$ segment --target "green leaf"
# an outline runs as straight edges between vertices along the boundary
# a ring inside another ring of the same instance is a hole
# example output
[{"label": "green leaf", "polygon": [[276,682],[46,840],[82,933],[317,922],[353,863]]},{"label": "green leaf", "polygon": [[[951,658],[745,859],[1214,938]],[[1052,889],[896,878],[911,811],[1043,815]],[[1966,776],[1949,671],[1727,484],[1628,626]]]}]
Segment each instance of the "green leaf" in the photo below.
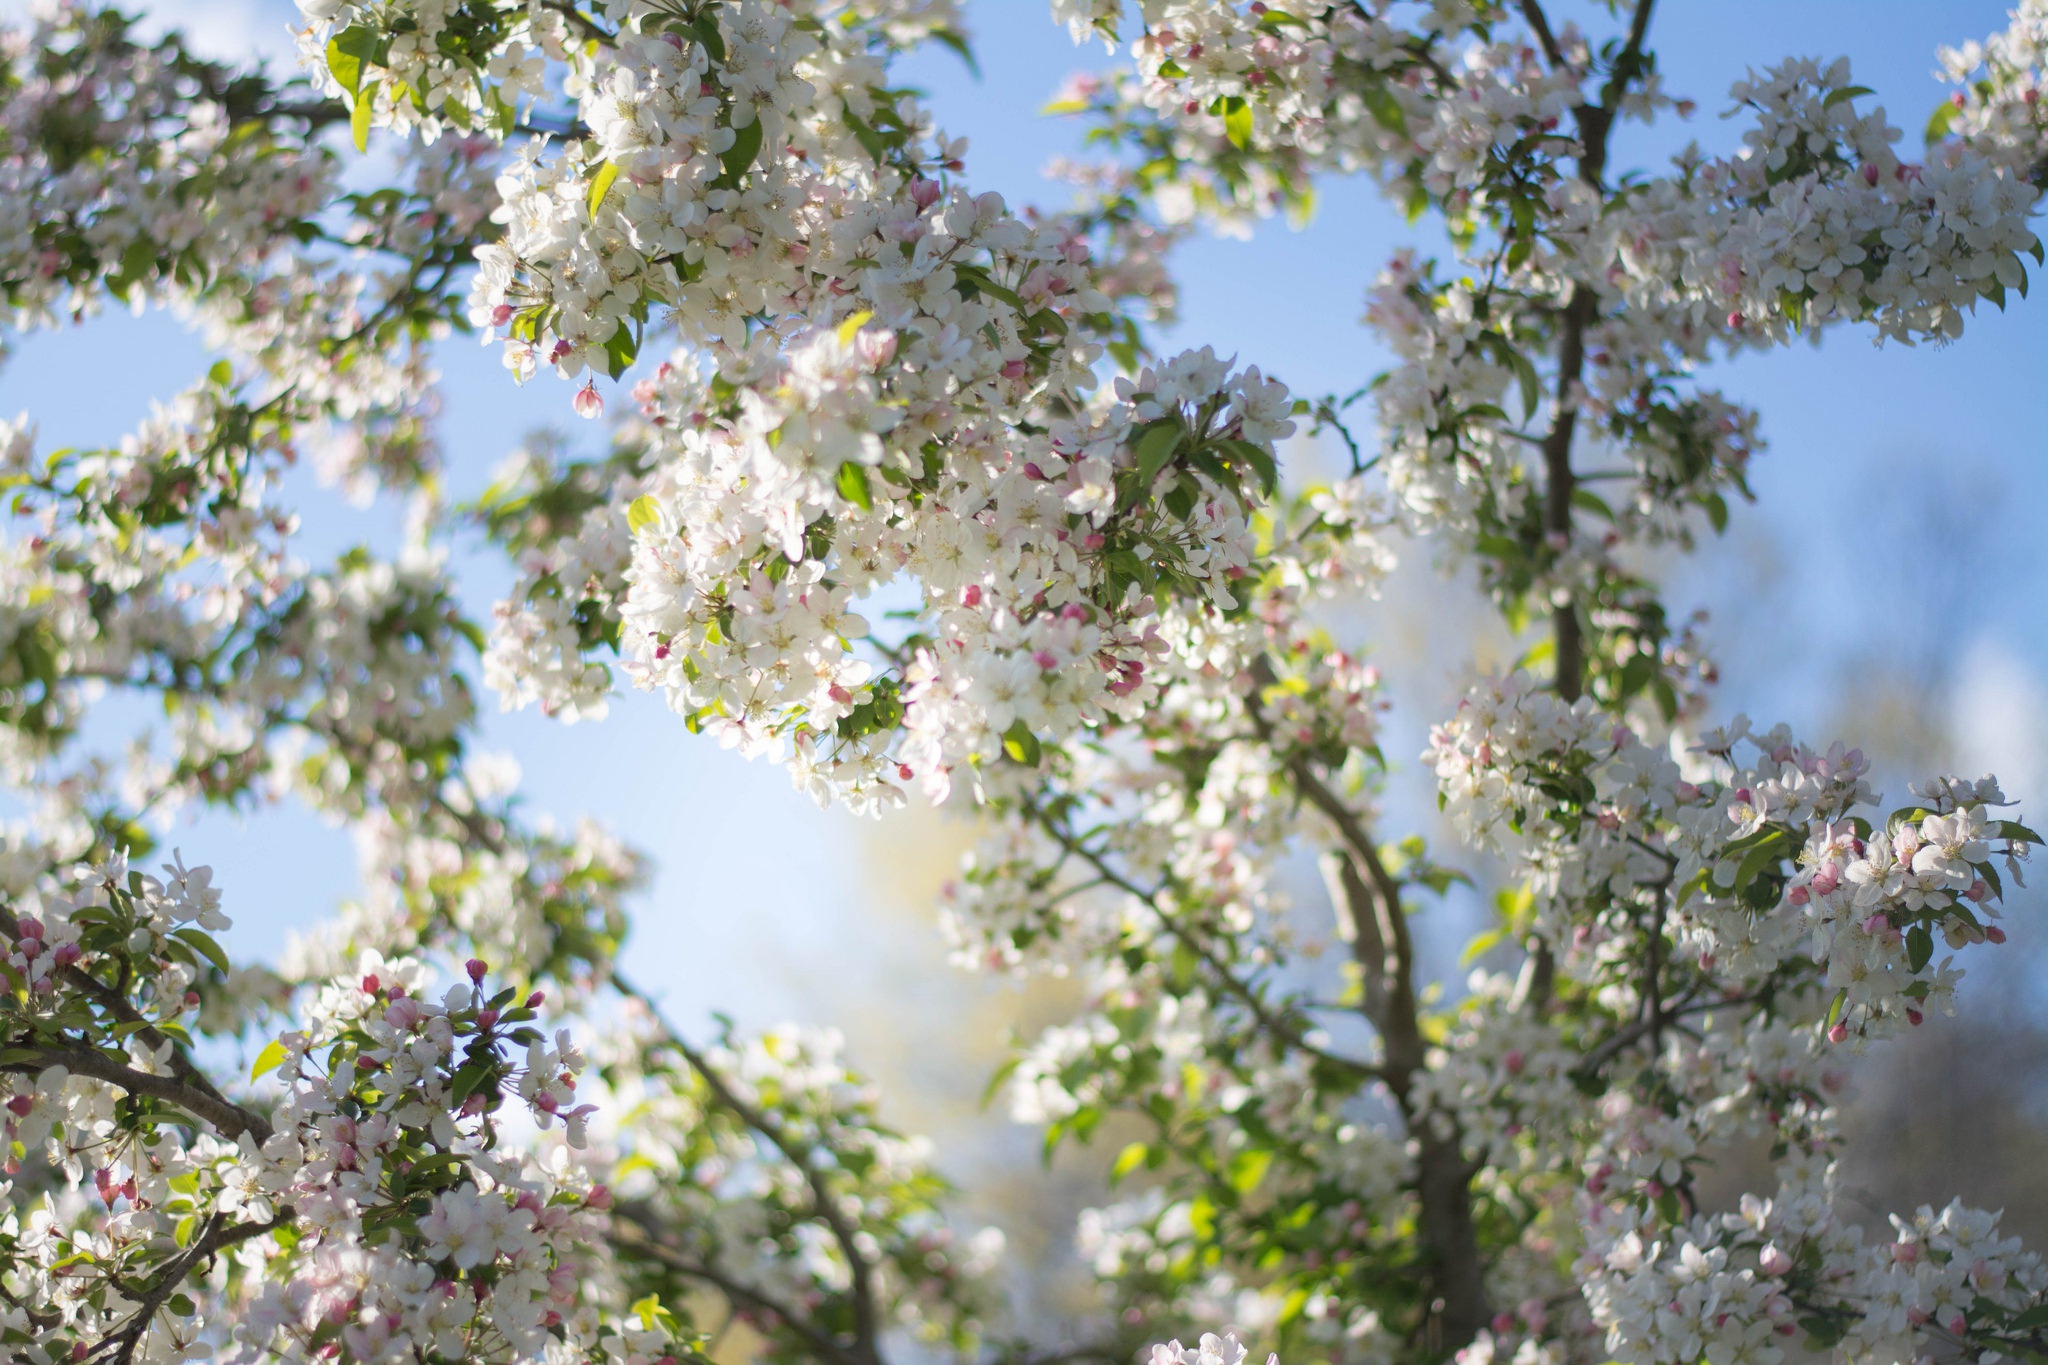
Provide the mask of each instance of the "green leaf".
[{"label": "green leaf", "polygon": [[1926,143],[1931,145],[1945,137],[1955,117],[1960,111],[1953,102],[1946,100],[1939,104],[1930,116],[1925,127],[1924,139]]},{"label": "green leaf", "polygon": [[848,462],[840,466],[836,481],[838,491],[843,498],[864,510],[872,510],[873,498],[865,467],[857,463]]},{"label": "green leaf", "polygon": [[2000,834],[2008,840],[2036,845],[2041,845],[2045,842],[2041,836],[2022,823],[2015,821],[1999,821],[1996,826]]},{"label": "green leaf", "polygon": [[1223,113],[1226,135],[1230,142],[1241,150],[1248,148],[1253,128],[1253,113],[1250,103],[1240,96],[1229,96],[1224,101]]},{"label": "green leaf", "polygon": [[1861,86],[1848,86],[1831,91],[1823,100],[1823,108],[1831,108],[1838,104],[1856,97],[1873,93],[1870,88]]},{"label": "green leaf", "polygon": [[627,516],[629,530],[633,535],[638,535],[658,525],[660,517],[659,505],[651,495],[644,495],[637,498],[629,505]]},{"label": "green leaf", "polygon": [[1232,1187],[1240,1194],[1250,1194],[1263,1182],[1273,1161],[1273,1151],[1263,1148],[1253,1148],[1238,1153],[1230,1163],[1228,1179]]},{"label": "green leaf", "polygon": [[1385,84],[1364,86],[1361,96],[1368,111],[1376,122],[1399,137],[1405,137],[1407,133],[1405,115],[1398,101]]},{"label": "green leaf", "polygon": [[1134,1141],[1124,1147],[1113,1164],[1109,1176],[1110,1183],[1116,1184],[1145,1161],[1148,1154],[1147,1144],[1141,1141]]},{"label": "green leaf", "polygon": [[1847,989],[1838,990],[1832,1000],[1822,1024],[1823,1031],[1830,1030],[1841,1018],[1847,1003]]},{"label": "green leaf", "polygon": [[1526,420],[1534,416],[1541,399],[1541,389],[1539,377],[1532,361],[1518,349],[1503,342],[1502,347],[1513,367],[1520,390]]},{"label": "green leaf", "polygon": [[1017,719],[1003,735],[1003,750],[1012,761],[1024,766],[1036,767],[1042,758],[1042,745],[1023,720]]},{"label": "green leaf", "polygon": [[735,187],[754,163],[763,145],[763,130],[761,120],[757,117],[744,127],[734,127],[735,141],[720,157],[723,172],[719,182],[728,187]]},{"label": "green leaf", "polygon": [[715,63],[723,65],[727,57],[727,51],[714,15],[707,9],[690,25],[690,29]]},{"label": "green leaf", "polygon": [[622,319],[606,343],[607,371],[611,378],[618,379],[630,367],[637,356],[638,343],[628,322]]},{"label": "green leaf", "polygon": [[1909,970],[1917,974],[1926,967],[1931,957],[1933,949],[1931,934],[1925,925],[1916,925],[1907,933],[1905,941],[1907,950]]},{"label": "green leaf", "polygon": [[1705,510],[1710,522],[1717,534],[1725,532],[1729,518],[1729,511],[1725,498],[1715,492],[1701,499],[1701,505]]},{"label": "green leaf", "polygon": [[374,95],[365,91],[356,96],[351,115],[351,129],[354,145],[359,153],[366,152],[371,125],[374,102]]},{"label": "green leaf", "polygon": [[592,174],[587,200],[589,216],[594,219],[619,173],[619,168],[615,163],[608,160],[601,163]]},{"label": "green leaf", "polygon": [[231,963],[225,952],[211,936],[198,928],[188,927],[173,931],[170,937],[185,944],[203,956],[224,973],[231,971]]},{"label": "green leaf", "polygon": [[958,32],[948,28],[941,28],[930,31],[929,36],[958,56],[976,82],[982,79],[982,71],[967,39]]},{"label": "green leaf", "polygon": [[250,1077],[252,1082],[282,1065],[287,1056],[287,1051],[280,1041],[272,1040],[259,1053],[251,1070]]},{"label": "green leaf", "polygon": [[340,86],[353,100],[360,92],[363,69],[374,60],[379,43],[376,33],[364,25],[351,25],[330,39],[325,52],[328,69]]},{"label": "green leaf", "polygon": [[1149,490],[1155,478],[1171,459],[1180,442],[1183,432],[1180,422],[1172,418],[1162,418],[1149,425],[1134,444],[1134,453],[1141,489]]}]

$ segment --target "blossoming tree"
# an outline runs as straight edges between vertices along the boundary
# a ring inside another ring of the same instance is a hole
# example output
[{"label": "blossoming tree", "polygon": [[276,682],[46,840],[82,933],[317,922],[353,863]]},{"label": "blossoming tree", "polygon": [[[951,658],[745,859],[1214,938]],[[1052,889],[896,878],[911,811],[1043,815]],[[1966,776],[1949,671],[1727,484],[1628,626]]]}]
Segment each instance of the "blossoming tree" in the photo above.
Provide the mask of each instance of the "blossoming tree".
[{"label": "blossoming tree", "polygon": [[[1759,442],[1755,415],[1695,380],[1708,361],[1833,330],[1937,341],[2025,290],[2048,163],[2048,4],[2025,0],[2004,34],[1942,55],[1956,86],[1914,153],[1842,62],[1786,61],[1734,88],[1740,151],[1618,169],[1617,125],[1689,114],[1659,79],[1650,0],[1584,6],[1586,29],[1532,0],[1054,0],[1055,17],[1128,59],[1067,93],[1108,156],[1072,212],[1024,215],[983,191],[889,67],[918,44],[964,45],[953,0],[305,0],[298,80],[228,71],[105,10],[61,6],[6,36],[0,102],[0,284],[19,335],[116,303],[182,310],[219,360],[116,448],[41,450],[28,420],[0,432],[15,529],[0,550],[0,755],[26,815],[5,827],[0,925],[0,1342],[17,1361],[681,1362],[737,1317],[777,1360],[1126,1360],[1160,1337],[1236,1326],[1296,1361],[1775,1362],[1802,1343],[1862,1362],[2048,1355],[2048,1266],[1960,1204],[1861,1230],[1836,1207],[1830,1060],[1942,1014],[2033,843],[1992,780],[1938,777],[1883,805],[1859,752],[1715,718],[1700,644],[1670,622],[1647,553],[1724,526]],[[786,1031],[694,1041],[664,1021],[616,960],[637,858],[600,832],[533,822],[471,751],[479,688],[570,721],[596,721],[615,686],[659,689],[687,727],[786,768],[817,800],[870,812],[922,799],[978,811],[985,831],[946,907],[964,966],[1081,974],[1093,1005],[1018,1054],[1006,1083],[1050,1143],[1083,1143],[1113,1113],[1144,1134],[1102,1160],[1144,1193],[1088,1217],[1106,1307],[1097,1321],[1032,1331],[990,1312],[991,1240],[959,1226],[923,1143],[895,1134],[827,1039]],[[1366,315],[1398,360],[1351,399],[1301,400],[1256,368],[1153,348],[1178,233],[1305,203],[1319,179],[1355,173],[1448,230],[1453,259],[1388,261]],[[1408,546],[1462,563],[1528,649],[1523,669],[1446,698],[1425,758],[1461,847],[1425,846],[1435,813],[1387,809],[1379,674],[1345,611]],[[350,823],[366,851],[365,895],[288,963],[235,964],[211,873],[151,851],[150,822],[181,805],[291,802]],[[429,345],[454,331],[497,339],[512,381],[556,382],[577,414],[630,407],[601,450],[526,453],[472,506],[441,501]],[[415,507],[406,551],[307,563],[278,476],[306,452]],[[1469,871],[1509,868],[1470,984],[1432,993],[1408,915]],[[1345,992],[1311,995],[1280,903],[1287,864],[1319,860]],[[441,550],[460,526],[481,527],[519,572],[491,620],[466,618]],[[1771,1183],[1724,1207],[1700,1193],[1704,1165],[1744,1141],[1768,1148]],[[1307,487],[1275,445],[1306,429],[1350,452],[1342,479]],[[1159,1365],[1238,1365],[1229,1334],[1154,1349]],[[164,718],[123,739],[139,695]]]}]

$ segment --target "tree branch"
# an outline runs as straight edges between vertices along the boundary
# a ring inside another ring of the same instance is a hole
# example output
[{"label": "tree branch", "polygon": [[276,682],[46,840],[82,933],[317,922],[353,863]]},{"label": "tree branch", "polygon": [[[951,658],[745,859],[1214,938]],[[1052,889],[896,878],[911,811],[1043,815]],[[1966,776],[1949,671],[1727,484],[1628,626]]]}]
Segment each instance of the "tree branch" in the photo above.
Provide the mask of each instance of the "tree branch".
[{"label": "tree branch", "polygon": [[1538,0],[1522,0],[1521,7],[1524,17],[1553,69],[1562,69],[1566,64],[1564,54],[1551,29],[1547,17]]},{"label": "tree branch", "polygon": [[1418,1112],[1413,1099],[1413,1079],[1426,1065],[1427,1043],[1422,1033],[1414,985],[1415,952],[1398,883],[1389,872],[1361,818],[1323,778],[1306,755],[1280,746],[1259,698],[1259,690],[1272,682],[1272,671],[1262,657],[1252,669],[1253,687],[1245,699],[1246,711],[1263,743],[1283,754],[1298,794],[1334,824],[1344,849],[1336,859],[1334,887],[1354,925],[1353,953],[1361,971],[1367,1017],[1381,1036],[1385,1079],[1417,1148],[1416,1177],[1420,1232],[1427,1251],[1435,1300],[1428,1305],[1423,1325],[1448,1353],[1472,1341],[1491,1319],[1469,1185],[1473,1169],[1463,1156],[1460,1133],[1440,1131],[1432,1116]]},{"label": "tree branch", "polygon": [[29,1044],[36,1058],[0,1067],[0,1071],[37,1077],[55,1066],[117,1086],[128,1093],[164,1100],[207,1124],[232,1142],[246,1133],[254,1136],[259,1144],[270,1136],[272,1129],[265,1119],[220,1097],[210,1086],[202,1092],[180,1078],[141,1072],[92,1047],[82,1046],[44,1046]]},{"label": "tree branch", "polygon": [[[209,1122],[233,1141],[245,1130],[253,1134],[259,1144],[272,1135],[271,1125],[263,1116],[241,1108],[228,1099],[190,1057],[183,1045],[168,1037],[142,1014],[123,994],[99,980],[81,966],[75,965],[62,969],[62,982],[90,997],[96,1005],[123,1024],[138,1025],[131,1033],[158,1054],[168,1053],[171,1074],[194,1094],[205,1109],[181,1105]],[[8,911],[0,910],[0,934],[15,942],[21,938],[19,920]],[[148,1081],[161,1082],[165,1079],[137,1072],[128,1073]],[[236,1117],[224,1124],[215,1115]]]},{"label": "tree branch", "polygon": [[651,1211],[641,1206],[621,1204],[615,1207],[614,1229],[621,1244],[650,1257],[676,1273],[712,1286],[736,1305],[770,1316],[806,1342],[817,1354],[837,1365],[868,1365],[873,1358],[850,1353],[833,1337],[769,1295],[704,1262],[695,1259],[664,1241],[660,1222]]},{"label": "tree branch", "polygon": [[[702,1078],[719,1101],[749,1127],[762,1135],[803,1175],[811,1192],[814,1210],[827,1227],[850,1265],[851,1298],[855,1324],[855,1359],[868,1365],[878,1361],[877,1307],[872,1267],[859,1249],[854,1228],[847,1221],[823,1173],[773,1118],[738,1094],[716,1068],[663,1019],[664,1042],[675,1049]],[[652,998],[630,983],[614,966],[610,975],[611,984],[623,996],[635,1000],[661,1020],[660,1013]]]},{"label": "tree branch", "polygon": [[205,1231],[184,1251],[164,1265],[149,1288],[138,1297],[138,1307],[123,1327],[101,1340],[84,1358],[87,1362],[104,1356],[113,1365],[129,1365],[159,1310],[197,1267],[221,1250],[263,1234],[296,1216],[293,1208],[280,1206],[271,1222],[227,1222],[213,1214]]},{"label": "tree branch", "polygon": [[1385,1079],[1381,1069],[1371,1064],[1325,1051],[1308,1042],[1303,1032],[1274,1014],[1259,997],[1201,937],[1180,923],[1158,903],[1159,891],[1147,891],[1113,868],[1101,854],[1091,849],[1053,821],[1049,814],[1027,798],[1022,804],[1026,814],[1071,855],[1084,860],[1106,883],[1148,904],[1164,929],[1184,944],[1214,972],[1219,984],[1231,997],[1242,1003],[1261,1027],[1287,1045],[1317,1059],[1370,1079]]}]

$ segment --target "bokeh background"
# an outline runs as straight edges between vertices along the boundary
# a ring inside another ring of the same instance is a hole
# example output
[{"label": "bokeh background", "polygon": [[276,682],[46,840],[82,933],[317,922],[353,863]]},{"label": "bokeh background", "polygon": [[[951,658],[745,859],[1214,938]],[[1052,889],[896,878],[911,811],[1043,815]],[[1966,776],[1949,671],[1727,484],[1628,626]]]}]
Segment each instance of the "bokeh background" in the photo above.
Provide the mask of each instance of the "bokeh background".
[{"label": "bokeh background", "polygon": [[[1770,450],[1752,468],[1758,505],[1738,508],[1726,534],[1668,568],[1673,610],[1703,609],[1721,673],[1717,711],[1791,722],[1803,737],[1860,743],[1877,761],[1885,795],[1902,798],[1910,776],[1993,771],[2037,815],[2048,787],[2048,298],[1981,312],[1958,344],[1911,350],[1843,330],[1821,344],[1720,366],[1713,382],[1760,409]],[[529,712],[488,718],[485,742],[517,759],[531,805],[564,818],[592,815],[652,857],[628,950],[635,974],[689,1027],[722,1010],[749,1026],[789,1019],[843,1029],[854,1061],[883,1084],[894,1121],[939,1139],[943,1167],[969,1191],[966,1215],[1001,1223],[1021,1261],[1054,1268],[1023,1292],[1049,1309],[1074,1292],[1071,1217],[1102,1193],[1084,1161],[1040,1171],[1035,1137],[981,1097],[1007,1042],[1073,1007],[1071,984],[995,982],[949,969],[932,904],[971,830],[965,820],[915,812],[872,823],[816,809],[776,771],[691,737],[654,697],[623,695],[605,723],[564,727]],[[2017,898],[2008,948],[1974,954],[1961,1019],[1938,1021],[1854,1068],[1852,1196],[1869,1215],[1956,1195],[1996,1209],[2038,1246],[2048,1237],[2048,906],[2034,894]],[[1327,184],[1309,226],[1267,223],[1245,240],[1197,237],[1176,258],[1182,308],[1167,345],[1215,345],[1311,394],[1351,391],[1388,361],[1358,322],[1368,281],[1399,246],[1446,252],[1358,182]],[[1690,123],[1624,131],[1612,164],[1653,166],[1691,139],[1711,151],[1734,146],[1739,130],[1718,117],[1731,81],[1782,56],[1846,56],[1912,141],[1944,91],[1934,77],[1935,50],[2003,27],[2003,5],[1980,0],[1667,0],[1652,31],[1667,89],[1700,103]],[[1077,125],[1037,114],[1063,76],[1108,60],[1100,47],[1076,49],[1038,0],[967,0],[980,77],[940,50],[906,64],[944,130],[970,138],[969,179],[1017,200],[1058,206],[1070,190],[1043,173],[1053,157],[1080,153]],[[204,369],[200,348],[173,315],[109,315],[21,340],[0,370],[0,412],[30,411],[45,447],[111,443]],[[1396,688],[1387,752],[1398,762],[1388,826],[1428,829],[1434,810],[1414,761],[1431,717],[1447,711],[1473,667],[1506,653],[1466,585],[1440,571],[1427,544],[1410,544],[1384,598],[1355,619]],[[193,860],[215,864],[236,920],[231,950],[262,959],[353,891],[357,874],[348,832],[286,809],[245,818],[203,814],[169,833]],[[493,351],[458,338],[440,348],[448,494],[473,497],[505,454],[542,427],[594,448],[603,433],[570,415],[571,386],[548,375],[515,389]],[[270,0],[176,0],[146,7],[152,26],[181,28],[210,56],[291,66],[291,6]],[[353,506],[305,470],[294,475],[309,558],[358,542],[397,543],[400,508]],[[1429,910],[1426,941],[1456,989],[1456,946],[1479,912],[1476,899]],[[466,598],[481,616],[510,575],[471,543],[454,548]],[[1297,441],[1290,467],[1313,474],[1327,454]],[[1599,26],[1601,6],[1563,2],[1556,15]],[[1304,868],[1302,913],[1322,906]]]}]

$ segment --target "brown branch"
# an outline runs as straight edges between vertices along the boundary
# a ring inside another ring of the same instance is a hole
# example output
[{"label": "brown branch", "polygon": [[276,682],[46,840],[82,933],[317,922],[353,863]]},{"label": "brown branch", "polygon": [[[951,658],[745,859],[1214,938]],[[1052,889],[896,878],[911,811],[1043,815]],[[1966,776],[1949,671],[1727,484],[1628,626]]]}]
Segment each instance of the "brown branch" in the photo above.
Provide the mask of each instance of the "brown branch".
[{"label": "brown branch", "polygon": [[188,1248],[163,1266],[151,1286],[138,1297],[138,1307],[123,1327],[103,1339],[83,1358],[88,1361],[104,1356],[112,1365],[131,1365],[135,1353],[165,1302],[180,1288],[193,1271],[219,1251],[261,1235],[296,1216],[291,1206],[282,1206],[270,1222],[226,1222],[216,1214],[209,1218],[209,1226]]},{"label": "brown branch", "polygon": [[1553,69],[1563,69],[1566,65],[1566,59],[1550,27],[1547,17],[1538,0],[1522,0],[1521,7],[1525,20],[1538,40],[1540,46]]},{"label": "brown branch", "polygon": [[1100,881],[1145,902],[1168,933],[1187,946],[1213,972],[1223,989],[1247,1008],[1256,1023],[1283,1043],[1321,1061],[1372,1079],[1385,1079],[1383,1071],[1369,1063],[1331,1053],[1308,1042],[1303,1032],[1273,1013],[1258,996],[1200,936],[1181,923],[1159,904],[1160,890],[1146,890],[1111,866],[1098,851],[1091,849],[1053,821],[1049,814],[1027,798],[1022,804],[1025,813],[1069,854],[1082,859],[1098,874]]},{"label": "brown branch", "polygon": [[[1556,406],[1550,430],[1541,445],[1546,477],[1543,529],[1547,540],[1558,551],[1568,546],[1573,529],[1573,499],[1577,487],[1570,459],[1578,412],[1578,394],[1585,362],[1585,333],[1594,316],[1597,295],[1583,283],[1574,285],[1564,312],[1559,348]],[[1577,601],[1570,599],[1554,607],[1555,683],[1559,695],[1568,702],[1578,700],[1584,685],[1584,647]]]},{"label": "brown branch", "polygon": [[116,1086],[130,1093],[164,1100],[211,1127],[232,1142],[246,1133],[253,1135],[259,1144],[270,1136],[272,1129],[265,1119],[220,1097],[210,1086],[203,1091],[178,1078],[139,1071],[94,1048],[83,1046],[30,1046],[35,1059],[11,1063],[0,1071],[36,1077],[57,1066]]},{"label": "brown branch", "polygon": [[[823,1173],[779,1124],[757,1106],[742,1098],[716,1068],[664,1020],[665,1043],[675,1049],[705,1082],[719,1102],[766,1139],[803,1175],[810,1190],[815,1213],[826,1225],[850,1265],[851,1297],[855,1326],[855,1358],[869,1365],[879,1361],[877,1307],[872,1267],[858,1247],[855,1229],[848,1223]],[[641,1004],[658,1020],[662,1019],[653,999],[625,979],[614,965],[610,975],[611,984],[620,994]]]},{"label": "brown branch", "polygon": [[1435,1296],[1423,1321],[1428,1333],[1448,1354],[1472,1341],[1490,1320],[1470,1185],[1473,1168],[1463,1155],[1460,1133],[1440,1131],[1432,1116],[1418,1112],[1413,1097],[1414,1077],[1425,1068],[1427,1051],[1414,986],[1415,952],[1398,883],[1390,873],[1362,819],[1323,778],[1306,754],[1280,746],[1258,695],[1273,680],[1270,668],[1262,658],[1253,668],[1253,687],[1245,700],[1246,712],[1263,742],[1285,757],[1298,794],[1334,825],[1343,848],[1336,860],[1335,890],[1354,924],[1353,953],[1361,972],[1366,1016],[1380,1034],[1385,1079],[1416,1145],[1416,1186],[1419,1229],[1428,1255],[1430,1283]]},{"label": "brown branch", "polygon": [[735,1306],[772,1316],[834,1365],[868,1365],[874,1357],[852,1354],[829,1334],[760,1289],[747,1284],[713,1266],[689,1256],[663,1240],[661,1224],[652,1211],[638,1205],[620,1205],[615,1208],[614,1230],[620,1244],[651,1258],[676,1273],[714,1287]]},{"label": "brown branch", "polygon": [[[75,965],[62,969],[62,982],[90,997],[100,1008],[123,1024],[136,1025],[130,1033],[158,1054],[167,1052],[173,1077],[194,1093],[214,1114],[238,1116],[231,1128],[198,1109],[183,1105],[196,1116],[204,1117],[233,1141],[245,1130],[253,1134],[259,1144],[271,1135],[272,1129],[266,1118],[234,1105],[193,1061],[183,1045],[164,1034],[120,992],[97,979],[81,966]],[[0,910],[0,934],[12,942],[21,938],[19,920],[8,911]],[[159,1081],[163,1079],[137,1072],[132,1074]]]}]

